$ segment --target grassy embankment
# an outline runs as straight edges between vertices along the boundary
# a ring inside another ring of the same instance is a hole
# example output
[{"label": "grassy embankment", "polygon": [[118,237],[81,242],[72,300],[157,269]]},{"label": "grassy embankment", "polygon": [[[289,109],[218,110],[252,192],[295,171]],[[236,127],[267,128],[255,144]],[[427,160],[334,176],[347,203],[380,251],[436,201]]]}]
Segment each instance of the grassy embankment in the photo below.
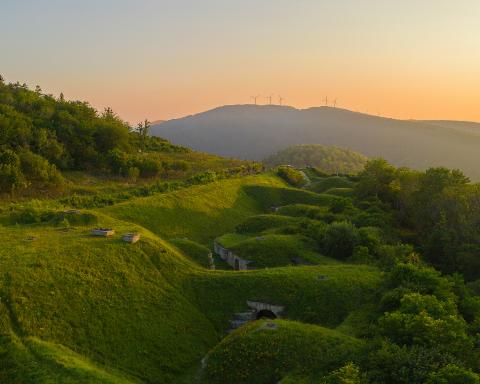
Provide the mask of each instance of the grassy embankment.
[{"label": "grassy embankment", "polygon": [[279,268],[241,273],[230,271],[209,271],[200,267],[163,239],[186,237],[209,246],[213,238],[234,228],[249,216],[265,212],[270,198],[278,205],[299,201],[321,201],[324,197],[287,188],[278,178],[262,175],[198,186],[170,193],[135,199],[108,208],[86,211],[96,218],[97,225],[115,228],[119,234],[134,230],[142,232],[142,241],[133,245],[123,243],[118,236],[113,239],[96,239],[89,236],[91,224],[79,222],[74,226],[64,223],[14,224],[5,218],[10,213],[4,210],[0,230],[3,246],[0,250],[0,290],[1,294],[0,315],[1,334],[0,351],[2,362],[0,373],[2,381],[33,383],[64,382],[190,382],[195,375],[201,358],[220,341],[234,313],[245,309],[247,299],[286,305],[285,316],[292,319],[330,326],[338,326],[354,311],[370,300],[381,278],[375,268],[343,265],[294,268]]}]

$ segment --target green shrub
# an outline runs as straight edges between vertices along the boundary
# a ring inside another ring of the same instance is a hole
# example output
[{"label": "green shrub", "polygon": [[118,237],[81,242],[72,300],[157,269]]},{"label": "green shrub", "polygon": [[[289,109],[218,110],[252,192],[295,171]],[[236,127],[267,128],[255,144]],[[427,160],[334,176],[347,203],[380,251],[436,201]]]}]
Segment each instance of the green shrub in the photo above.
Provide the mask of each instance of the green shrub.
[{"label": "green shrub", "polygon": [[453,364],[449,364],[441,369],[437,372],[432,372],[426,384],[480,384],[480,376],[468,369],[463,368]]},{"label": "green shrub", "polygon": [[344,260],[352,256],[356,245],[359,244],[360,237],[357,228],[349,222],[336,222],[327,227],[321,245],[326,255],[333,258]]},{"label": "green shrub", "polygon": [[306,184],[305,176],[299,171],[296,169],[292,167],[288,166],[281,166],[277,168],[277,174],[292,186],[300,187]]},{"label": "green shrub", "polygon": [[63,177],[54,165],[50,164],[46,159],[29,151],[22,151],[19,155],[22,172],[25,176],[29,183],[38,188],[42,188],[61,187],[64,183]]}]

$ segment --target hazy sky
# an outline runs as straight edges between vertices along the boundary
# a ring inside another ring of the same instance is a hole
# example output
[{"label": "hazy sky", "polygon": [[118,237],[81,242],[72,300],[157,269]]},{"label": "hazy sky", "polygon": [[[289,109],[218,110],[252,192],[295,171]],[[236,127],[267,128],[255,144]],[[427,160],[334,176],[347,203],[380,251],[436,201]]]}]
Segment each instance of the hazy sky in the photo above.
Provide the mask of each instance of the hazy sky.
[{"label": "hazy sky", "polygon": [[62,90],[67,98],[86,100],[99,109],[109,105],[132,124],[146,117],[152,120],[177,117],[205,110],[223,104],[250,103],[250,95],[284,95],[287,104],[302,108],[321,105],[325,96],[338,99],[339,106],[395,117],[460,119],[480,121],[480,0],[474,0],[134,0],[0,0],[0,71],[7,80],[25,82],[32,86],[39,84],[46,92],[57,94]]}]

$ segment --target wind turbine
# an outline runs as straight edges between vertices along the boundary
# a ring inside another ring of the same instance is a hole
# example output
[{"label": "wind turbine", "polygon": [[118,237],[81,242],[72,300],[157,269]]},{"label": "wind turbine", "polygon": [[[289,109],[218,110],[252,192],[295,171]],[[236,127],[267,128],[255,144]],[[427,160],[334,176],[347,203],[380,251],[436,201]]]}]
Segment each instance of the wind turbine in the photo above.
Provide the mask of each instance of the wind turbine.
[{"label": "wind turbine", "polygon": [[326,96],[325,99],[325,106],[328,106],[328,96]]},{"label": "wind turbine", "polygon": [[337,102],[337,98],[335,98],[333,103],[333,107],[336,108]]},{"label": "wind turbine", "polygon": [[278,98],[279,96],[279,105],[282,106],[283,105],[283,101],[286,100],[281,96],[279,94]]},{"label": "wind turbine", "polygon": [[272,105],[272,100],[273,94],[270,95],[265,97],[268,99],[269,99],[269,105]]},{"label": "wind turbine", "polygon": [[262,95],[258,95],[250,97],[254,100],[254,104],[257,105],[257,99]]}]

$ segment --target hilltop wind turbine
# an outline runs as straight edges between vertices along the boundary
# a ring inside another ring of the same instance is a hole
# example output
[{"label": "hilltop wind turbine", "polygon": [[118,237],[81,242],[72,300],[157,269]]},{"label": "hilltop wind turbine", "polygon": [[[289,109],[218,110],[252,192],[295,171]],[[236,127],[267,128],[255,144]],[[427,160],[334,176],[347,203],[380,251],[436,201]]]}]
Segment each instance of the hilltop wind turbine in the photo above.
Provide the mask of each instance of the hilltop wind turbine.
[{"label": "hilltop wind turbine", "polygon": [[257,99],[262,95],[258,95],[250,97],[254,100],[254,104],[257,105]]},{"label": "hilltop wind turbine", "polygon": [[278,98],[279,96],[279,105],[282,106],[283,105],[283,101],[286,100],[281,96],[279,94]]}]

